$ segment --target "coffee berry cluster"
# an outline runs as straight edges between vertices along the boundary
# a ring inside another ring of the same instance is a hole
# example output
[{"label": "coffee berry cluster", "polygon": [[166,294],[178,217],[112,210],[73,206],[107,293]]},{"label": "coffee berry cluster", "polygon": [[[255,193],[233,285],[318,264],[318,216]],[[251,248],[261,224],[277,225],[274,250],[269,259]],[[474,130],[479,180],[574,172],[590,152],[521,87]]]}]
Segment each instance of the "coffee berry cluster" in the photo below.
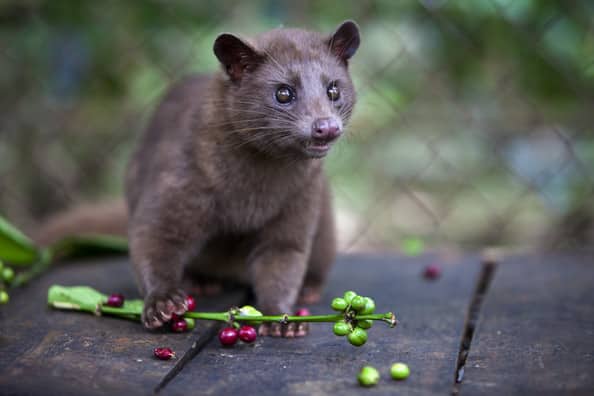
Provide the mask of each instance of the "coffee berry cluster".
[{"label": "coffee berry cluster", "polygon": [[374,313],[375,309],[375,302],[369,297],[359,296],[353,291],[346,291],[343,297],[334,298],[331,304],[332,309],[344,313],[344,319],[335,323],[333,330],[335,335],[340,336],[346,336],[349,342],[355,346],[361,346],[365,344],[367,340],[367,331],[373,324],[373,320],[359,318],[364,315],[370,315]]}]

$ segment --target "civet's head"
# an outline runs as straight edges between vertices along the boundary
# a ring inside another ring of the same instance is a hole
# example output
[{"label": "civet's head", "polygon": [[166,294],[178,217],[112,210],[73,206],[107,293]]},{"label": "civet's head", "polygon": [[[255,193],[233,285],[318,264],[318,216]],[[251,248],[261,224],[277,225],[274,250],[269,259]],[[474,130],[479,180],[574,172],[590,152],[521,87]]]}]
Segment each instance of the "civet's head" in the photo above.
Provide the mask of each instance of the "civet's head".
[{"label": "civet's head", "polygon": [[346,21],[341,24],[333,34],[328,35],[297,29],[277,29],[258,36],[251,42],[226,33],[217,37],[214,44],[214,51],[225,71],[227,92],[222,102],[233,133],[239,135],[242,142],[264,152],[279,155],[319,158],[325,156],[333,143],[341,136],[350,117],[355,103],[355,92],[348,70],[348,62],[360,45],[359,29],[353,21]]}]

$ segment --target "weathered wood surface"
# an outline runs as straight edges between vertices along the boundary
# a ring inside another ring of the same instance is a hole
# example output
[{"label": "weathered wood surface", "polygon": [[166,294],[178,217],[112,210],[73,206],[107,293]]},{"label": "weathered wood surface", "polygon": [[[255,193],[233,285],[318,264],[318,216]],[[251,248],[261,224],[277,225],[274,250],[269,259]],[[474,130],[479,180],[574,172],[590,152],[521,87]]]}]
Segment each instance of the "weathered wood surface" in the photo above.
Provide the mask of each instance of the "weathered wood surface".
[{"label": "weathered wood surface", "polygon": [[[328,313],[330,300],[350,288],[375,298],[378,311],[395,311],[400,322],[396,329],[377,322],[369,332],[369,341],[361,348],[352,347],[345,339],[334,336],[330,324],[312,324],[310,337],[295,340],[259,338],[256,344],[222,348],[214,338],[160,393],[166,395],[209,394],[276,395],[354,394],[447,395],[452,393],[458,351],[469,304],[472,300],[480,269],[479,257],[451,258],[427,256],[412,259],[393,256],[348,256],[339,259],[321,303],[310,308],[314,314]],[[152,348],[161,345],[171,346],[181,356],[204,331],[201,327],[190,333],[146,332],[138,323],[114,318],[99,318],[86,314],[53,310],[46,307],[46,292],[51,284],[90,285],[106,293],[118,291],[134,298],[136,290],[126,259],[104,259],[60,266],[28,286],[12,293],[10,305],[0,308],[0,394],[5,395],[148,395],[174,366],[176,361],[162,362],[152,358]],[[499,266],[484,301],[465,369],[464,381],[458,388],[462,395],[489,395],[594,394],[594,257],[585,255],[533,256],[503,260]],[[366,363],[380,369],[382,377],[378,386],[370,389],[360,388],[356,382],[357,371]],[[209,311],[225,309],[239,301],[241,293],[229,293],[214,300],[199,300],[199,308]],[[401,360],[411,367],[411,378],[401,382],[390,380],[388,372],[390,364]],[[420,276],[423,266],[438,261],[443,267],[443,275],[438,281],[427,281]]]},{"label": "weathered wood surface", "polygon": [[[303,339],[292,340],[261,338],[252,346],[220,347],[216,338],[160,393],[167,395],[212,394],[332,394],[448,394],[451,390],[457,352],[467,304],[471,296],[478,269],[478,259],[443,261],[445,270],[442,278],[434,283],[422,280],[421,271],[433,258],[406,259],[394,257],[375,258],[359,256],[342,258],[336,265],[322,303],[312,308],[313,313],[330,313],[329,303],[333,297],[350,288],[374,297],[379,311],[393,310],[401,322],[396,329],[378,322],[370,331],[368,344],[360,348],[352,347],[346,339],[333,336],[330,324],[311,325],[311,335]],[[80,395],[149,394],[175,363],[156,361],[150,354],[156,345],[169,345],[181,356],[197,336],[196,332],[186,334],[148,333],[135,322],[112,318],[98,318],[91,315],[51,310],[45,306],[48,286],[55,283],[67,285],[87,284],[107,293],[117,291],[133,297],[137,293],[125,259],[66,265],[56,269],[22,290],[13,293],[11,304],[0,312],[0,387],[2,395],[41,394]],[[363,364],[372,364],[381,370],[382,380],[375,389],[361,389],[356,382],[356,374]],[[389,379],[389,364],[402,360],[410,365],[413,374],[406,382],[396,382]],[[236,296],[227,296],[216,304],[229,306]],[[214,303],[202,301],[202,308],[213,310]]]},{"label": "weathered wood surface", "polygon": [[594,254],[574,255],[529,256],[503,260],[487,294],[466,365],[464,380],[460,388],[462,395],[594,395]]},{"label": "weathered wood surface", "polygon": [[[456,360],[468,302],[473,291],[480,264],[476,257],[463,260],[440,260],[444,267],[443,278],[433,282],[424,280],[421,275],[423,267],[436,259],[427,257],[412,259],[389,257],[353,256],[342,258],[335,267],[322,302],[311,309],[314,314],[328,313],[330,301],[350,289],[375,298],[378,312],[394,311],[401,323],[393,329],[382,323],[377,323],[370,329],[368,342],[360,348],[352,347],[345,338],[334,336],[331,324],[312,324],[310,337],[294,340],[259,338],[255,345],[221,349],[217,342],[212,343],[185,368],[164,391],[165,395],[186,395],[189,389],[208,395],[231,394],[254,395],[347,395],[354,394],[377,395],[449,395],[452,389]],[[363,389],[357,383],[356,377],[360,368],[368,363],[380,370],[381,378],[379,385],[370,389]],[[398,361],[407,362],[413,374],[405,381],[397,382],[389,378],[389,366]]]},{"label": "weathered wood surface", "polygon": [[[196,337],[195,333],[176,334],[164,332],[148,332],[138,323],[121,319],[106,317],[99,318],[85,313],[54,310],[47,306],[47,290],[51,284],[91,286],[105,293],[119,292],[131,298],[138,296],[127,259],[106,259],[62,265],[26,287],[12,293],[10,304],[0,309],[0,395],[145,395],[150,394],[156,385],[173,365],[172,361],[166,362],[153,359],[152,349],[157,346],[169,346],[182,355]],[[204,309],[226,308],[237,295],[230,295],[219,303],[204,301],[199,302],[198,306]]]}]

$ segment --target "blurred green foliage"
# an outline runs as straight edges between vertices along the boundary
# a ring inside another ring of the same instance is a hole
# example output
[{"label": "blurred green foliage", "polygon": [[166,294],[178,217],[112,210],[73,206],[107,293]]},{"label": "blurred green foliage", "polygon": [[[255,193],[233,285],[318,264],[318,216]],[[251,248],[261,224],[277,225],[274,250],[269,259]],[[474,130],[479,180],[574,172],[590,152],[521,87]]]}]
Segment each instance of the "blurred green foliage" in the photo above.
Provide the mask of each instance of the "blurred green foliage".
[{"label": "blurred green foliage", "polygon": [[328,166],[334,184],[345,243],[369,247],[397,247],[402,237],[415,234],[436,244],[535,243],[561,218],[579,208],[591,214],[592,181],[589,175],[594,167],[592,108],[594,93],[594,1],[505,0],[343,1],[172,1],[4,0],[0,6],[0,210],[20,225],[31,228],[38,220],[73,203],[121,193],[122,175],[128,155],[151,110],[168,85],[189,72],[211,72],[218,68],[211,45],[218,32],[227,31],[249,35],[283,25],[304,27],[330,32],[344,19],[355,19],[362,29],[362,46],[351,64],[359,95],[359,103],[350,129],[352,134],[332,153]]}]

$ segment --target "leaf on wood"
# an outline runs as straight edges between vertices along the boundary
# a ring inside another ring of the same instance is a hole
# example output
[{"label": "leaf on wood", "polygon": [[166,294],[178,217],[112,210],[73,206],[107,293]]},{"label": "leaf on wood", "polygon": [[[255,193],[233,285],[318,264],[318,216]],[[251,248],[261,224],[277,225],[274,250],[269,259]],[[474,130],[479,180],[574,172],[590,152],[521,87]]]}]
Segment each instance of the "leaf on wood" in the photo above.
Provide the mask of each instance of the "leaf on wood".
[{"label": "leaf on wood", "polygon": [[96,311],[98,305],[106,301],[107,300],[107,296],[90,287],[83,286],[67,287],[56,285],[52,285],[48,291],[48,304],[53,307],[61,309],[69,309],[85,311],[93,313]]}]

